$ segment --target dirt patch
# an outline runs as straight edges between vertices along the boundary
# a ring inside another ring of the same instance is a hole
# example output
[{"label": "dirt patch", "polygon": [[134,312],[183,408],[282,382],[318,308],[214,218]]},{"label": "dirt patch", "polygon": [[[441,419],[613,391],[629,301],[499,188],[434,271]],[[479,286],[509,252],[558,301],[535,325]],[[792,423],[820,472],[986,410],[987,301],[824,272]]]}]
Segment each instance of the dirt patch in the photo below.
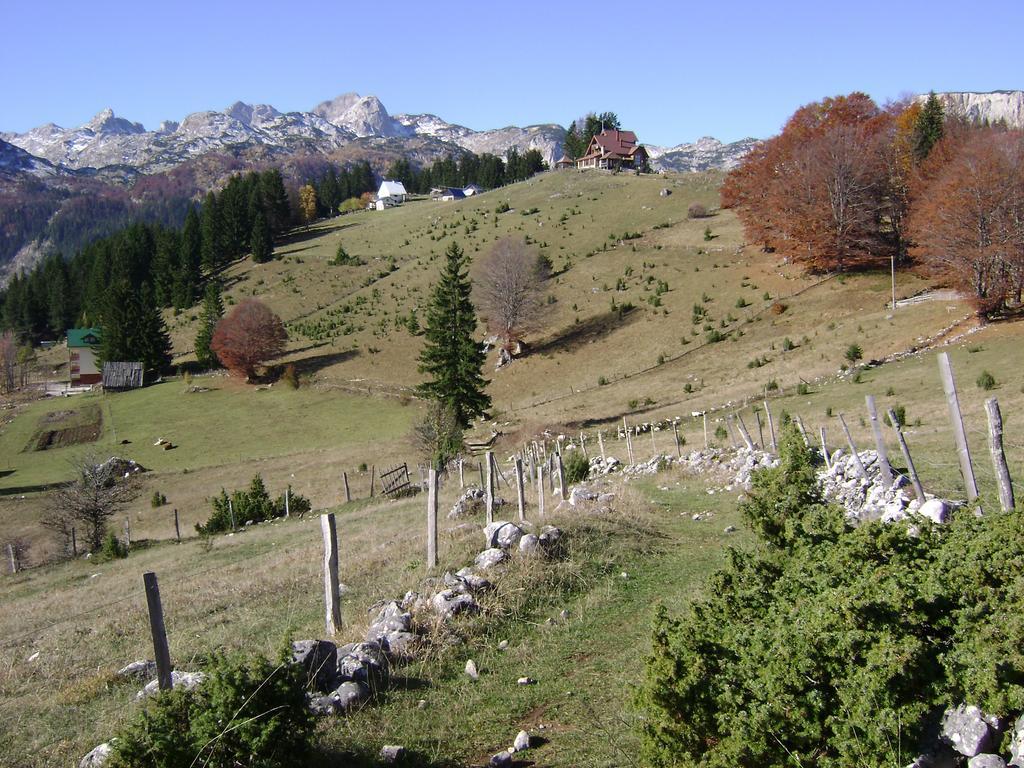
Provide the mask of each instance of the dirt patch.
[{"label": "dirt patch", "polygon": [[[91,406],[78,411],[58,411],[48,413],[40,419],[41,427],[34,436],[28,449],[32,451],[42,451],[93,442],[99,438],[102,431],[102,414],[99,407]],[[47,428],[65,423],[67,425],[57,429]]]}]

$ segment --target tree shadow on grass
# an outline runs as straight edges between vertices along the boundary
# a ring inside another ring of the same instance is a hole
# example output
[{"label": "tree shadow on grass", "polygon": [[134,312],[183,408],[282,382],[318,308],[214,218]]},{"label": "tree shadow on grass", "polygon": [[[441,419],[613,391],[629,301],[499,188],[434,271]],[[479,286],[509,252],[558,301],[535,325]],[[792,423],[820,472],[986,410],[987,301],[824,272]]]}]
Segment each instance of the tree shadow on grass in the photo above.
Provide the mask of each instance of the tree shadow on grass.
[{"label": "tree shadow on grass", "polygon": [[339,364],[355,358],[362,353],[356,348],[343,351],[311,356],[292,361],[290,364],[294,365],[297,374],[302,375],[313,374],[331,366]]},{"label": "tree shadow on grass", "polygon": [[530,354],[543,354],[559,352],[572,352],[587,344],[598,340],[638,319],[642,314],[634,309],[623,314],[618,311],[609,311],[582,321],[566,328],[558,332],[530,348]]},{"label": "tree shadow on grass", "polygon": [[304,242],[310,240],[319,238],[325,235],[329,234],[353,227],[358,226],[360,222],[348,222],[325,226],[320,226],[293,231],[275,240],[275,249]]}]

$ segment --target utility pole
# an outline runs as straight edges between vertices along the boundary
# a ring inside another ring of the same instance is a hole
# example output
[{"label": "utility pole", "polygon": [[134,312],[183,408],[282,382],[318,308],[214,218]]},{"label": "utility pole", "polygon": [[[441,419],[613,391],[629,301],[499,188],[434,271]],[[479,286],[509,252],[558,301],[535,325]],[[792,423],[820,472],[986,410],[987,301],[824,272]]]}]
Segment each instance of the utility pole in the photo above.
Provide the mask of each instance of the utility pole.
[{"label": "utility pole", "polygon": [[895,252],[891,256],[891,280],[892,302],[892,309],[895,313],[896,305],[895,273]]}]

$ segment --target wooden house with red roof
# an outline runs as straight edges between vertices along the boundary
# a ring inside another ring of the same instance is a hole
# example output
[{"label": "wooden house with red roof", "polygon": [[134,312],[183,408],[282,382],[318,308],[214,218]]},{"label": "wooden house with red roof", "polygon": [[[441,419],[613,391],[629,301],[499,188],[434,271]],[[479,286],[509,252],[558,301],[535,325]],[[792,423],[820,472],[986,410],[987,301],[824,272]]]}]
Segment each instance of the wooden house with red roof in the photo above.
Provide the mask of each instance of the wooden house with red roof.
[{"label": "wooden house with red roof", "polygon": [[643,145],[638,144],[636,134],[631,131],[612,130],[606,129],[593,137],[585,153],[575,161],[577,169],[594,168],[613,170],[619,169],[640,170],[646,168],[648,161],[648,155]]}]

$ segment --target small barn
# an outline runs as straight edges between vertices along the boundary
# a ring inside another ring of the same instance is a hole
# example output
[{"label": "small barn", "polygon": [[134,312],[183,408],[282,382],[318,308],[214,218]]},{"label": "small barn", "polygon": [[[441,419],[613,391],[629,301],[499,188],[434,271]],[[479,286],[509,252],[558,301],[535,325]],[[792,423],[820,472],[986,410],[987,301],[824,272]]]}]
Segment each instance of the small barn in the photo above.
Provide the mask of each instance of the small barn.
[{"label": "small barn", "polygon": [[465,196],[472,196],[479,193],[483,192],[483,189],[475,183],[472,183],[462,189]]},{"label": "small barn", "polygon": [[142,362],[107,362],[103,364],[102,377],[102,384],[105,391],[121,391],[142,388],[144,380],[144,370]]}]

